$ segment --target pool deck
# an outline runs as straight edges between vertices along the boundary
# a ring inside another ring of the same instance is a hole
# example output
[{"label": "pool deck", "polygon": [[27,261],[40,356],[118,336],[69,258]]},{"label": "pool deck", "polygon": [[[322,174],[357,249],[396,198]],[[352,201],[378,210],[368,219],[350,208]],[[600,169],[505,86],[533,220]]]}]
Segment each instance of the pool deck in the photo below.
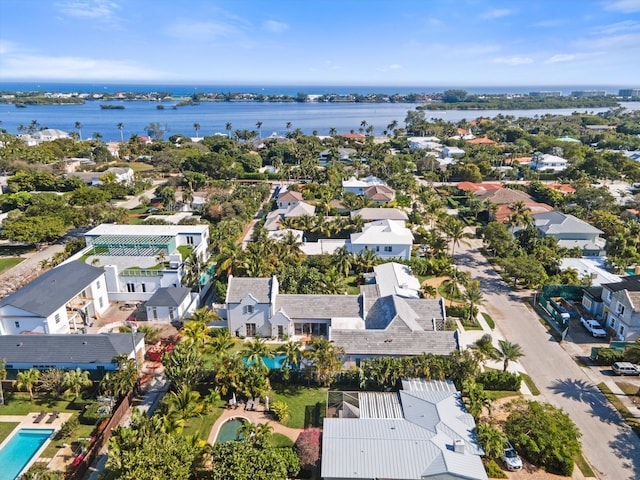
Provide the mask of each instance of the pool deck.
[{"label": "pool deck", "polygon": [[[0,422],[4,422],[19,423],[14,429],[0,445],[0,449],[5,445],[18,430],[26,428],[33,429],[53,429],[56,433],[62,426],[73,414],[63,412],[59,413],[58,417],[50,423],[46,423],[50,416],[54,412],[47,412],[47,415],[38,423],[34,423],[35,418],[39,415],[38,411],[23,415],[0,415]],[[47,458],[43,458],[35,454],[22,471],[28,470],[36,461],[49,462],[53,459]],[[51,440],[47,440],[38,451],[43,452],[49,444]]]},{"label": "pool deck", "polygon": [[244,404],[239,404],[238,408],[226,408],[213,425],[207,440],[208,444],[214,444],[219,431],[221,427],[227,420],[235,418],[243,418],[248,420],[253,423],[257,424],[268,423],[273,427],[273,433],[278,433],[286,436],[295,442],[302,429],[289,428],[276,421],[268,414],[264,410],[264,404],[261,403],[256,411],[249,411],[244,409]]}]

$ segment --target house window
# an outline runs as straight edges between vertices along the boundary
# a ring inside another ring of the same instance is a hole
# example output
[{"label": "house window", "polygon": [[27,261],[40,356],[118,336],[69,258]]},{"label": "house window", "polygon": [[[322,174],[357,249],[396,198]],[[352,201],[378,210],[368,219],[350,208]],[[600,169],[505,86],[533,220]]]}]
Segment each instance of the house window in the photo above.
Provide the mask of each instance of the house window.
[{"label": "house window", "polygon": [[256,324],[254,323],[247,323],[246,326],[246,336],[249,337],[255,337],[256,333]]},{"label": "house window", "polygon": [[56,313],[54,319],[56,324],[60,323],[60,314],[58,313]]},{"label": "house window", "polygon": [[592,304],[591,300],[586,297],[583,297],[583,301],[582,302],[583,306],[587,309],[590,309],[592,305]]},{"label": "house window", "polygon": [[20,323],[19,321],[15,321],[14,323],[16,328],[20,328]]},{"label": "house window", "polygon": [[243,314],[253,314],[254,312],[254,306],[252,305],[246,305],[244,306],[243,307]]},{"label": "house window", "polygon": [[607,290],[607,297],[606,295],[607,301],[610,301],[611,299],[611,295],[612,297],[611,291]]},{"label": "house window", "polygon": [[194,245],[194,237],[192,236],[187,236],[186,239],[187,245]]},{"label": "house window", "polygon": [[99,307],[102,308],[104,303],[103,301],[103,297],[99,297]]},{"label": "house window", "polygon": [[618,303],[617,306],[617,312],[619,315],[623,315],[624,314],[625,306],[620,303]]},{"label": "house window", "polygon": [[171,321],[174,321],[175,319],[175,309],[174,307],[170,307],[169,310],[169,316]]},{"label": "house window", "polygon": [[392,246],[385,246],[384,249],[385,252],[392,252]]},{"label": "house window", "polygon": [[99,279],[96,283],[96,288],[99,289],[101,288],[101,284]]},{"label": "house window", "polygon": [[379,252],[380,251],[380,247],[378,246],[375,247],[376,252]]},{"label": "house window", "polygon": [[127,292],[132,293],[130,292],[135,292],[135,284],[133,283],[128,283],[126,284]]},{"label": "house window", "polygon": [[622,325],[621,325],[619,330],[619,334],[622,335],[624,335],[625,327]]},{"label": "house window", "polygon": [[146,292],[146,286],[143,282],[141,285],[142,292]]},{"label": "house window", "polygon": [[152,308],[152,313],[153,319],[157,321],[158,319],[158,315],[157,310],[154,306],[154,308]]}]

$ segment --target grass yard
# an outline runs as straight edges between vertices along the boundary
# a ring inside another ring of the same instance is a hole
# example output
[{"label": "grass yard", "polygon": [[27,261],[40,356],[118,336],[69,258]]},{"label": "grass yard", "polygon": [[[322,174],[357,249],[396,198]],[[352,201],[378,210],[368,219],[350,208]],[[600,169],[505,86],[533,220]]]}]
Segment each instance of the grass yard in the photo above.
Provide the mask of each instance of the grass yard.
[{"label": "grass yard", "polygon": [[521,398],[521,394],[519,392],[509,391],[501,391],[497,390],[493,391],[485,390],[490,399],[495,400],[514,397]]},{"label": "grass yard", "polygon": [[640,419],[634,417],[624,404],[619,400],[615,394],[613,394],[606,384],[602,383],[597,385],[597,388],[602,392],[612,405],[621,415],[624,419],[635,432],[640,436]]},{"label": "grass yard", "polygon": [[78,411],[71,408],[72,400],[68,399],[53,398],[49,396],[35,396],[33,402],[30,401],[28,393],[24,392],[13,392],[5,394],[5,404],[0,412],[4,415],[26,415],[32,412],[46,411],[49,412],[57,411],[62,412],[73,412]]},{"label": "grass yard", "polygon": [[207,439],[212,428],[217,419],[221,416],[227,403],[222,402],[218,406],[221,408],[215,408],[213,412],[207,412],[206,414],[199,417],[189,419],[182,433],[184,435],[193,435],[199,432],[199,437],[204,440]]},{"label": "grass yard", "polygon": [[347,278],[347,294],[352,295],[357,295],[361,292],[360,291],[358,280],[358,276],[356,275],[352,275],[348,277]]},{"label": "grass yard", "polygon": [[[0,443],[2,443],[5,439],[13,430],[19,423],[15,422],[0,422]],[[1,409],[0,412],[2,411]]]},{"label": "grass yard", "polygon": [[275,447],[279,448],[282,447],[291,447],[295,444],[294,443],[291,439],[284,435],[279,433],[274,433],[272,436],[271,440],[271,444]]},{"label": "grass yard", "polygon": [[9,258],[0,258],[0,273],[7,269],[8,269],[18,264],[24,260],[23,258],[13,257]]},{"label": "grass yard", "polygon": [[495,329],[495,323],[491,316],[488,314],[484,312],[481,312],[481,314],[486,322],[489,326],[491,329]]},{"label": "grass yard", "polygon": [[304,428],[309,426],[320,427],[322,423],[322,419],[326,414],[327,389],[309,388],[302,386],[290,386],[284,389],[275,389],[272,397],[270,394],[270,402],[281,401],[289,405],[290,417],[284,425],[291,428]]},{"label": "grass yard", "polygon": [[583,474],[585,478],[595,478],[596,474],[595,473],[582,454],[579,455],[573,458],[576,465]]},{"label": "grass yard", "polygon": [[534,396],[540,395],[540,391],[539,390],[529,375],[524,373],[520,373],[520,375],[525,383],[528,387],[531,392]]},{"label": "grass yard", "polygon": [[76,430],[67,438],[53,439],[41,455],[42,458],[50,458],[54,457],[58,450],[62,447],[63,443],[70,444],[77,441],[78,438],[90,438],[95,429],[95,425],[88,425],[80,424]]}]

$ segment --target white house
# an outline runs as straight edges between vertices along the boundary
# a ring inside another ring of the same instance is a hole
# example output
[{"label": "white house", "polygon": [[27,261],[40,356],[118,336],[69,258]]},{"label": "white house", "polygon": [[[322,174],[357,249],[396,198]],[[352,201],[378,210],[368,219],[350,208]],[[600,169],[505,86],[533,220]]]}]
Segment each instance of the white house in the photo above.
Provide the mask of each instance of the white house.
[{"label": "white house", "polygon": [[276,202],[278,209],[286,209],[291,206],[304,201],[302,194],[296,191],[284,190],[278,196]]},{"label": "white house", "polygon": [[349,247],[352,252],[358,254],[367,249],[371,250],[378,256],[383,259],[401,259],[408,260],[411,255],[411,249],[414,238],[412,233],[409,229],[405,227],[405,222],[398,220],[379,220],[365,224],[361,232],[351,234]]},{"label": "white house", "polygon": [[535,226],[542,236],[557,238],[559,247],[571,249],[578,248],[582,251],[583,256],[603,256],[606,252],[605,250],[606,240],[600,237],[603,232],[573,215],[567,214],[554,210],[549,212],[536,214],[532,215]]},{"label": "white house", "polygon": [[601,298],[603,303],[602,318],[606,327],[613,329],[616,333],[616,339],[623,341],[633,341],[640,337],[640,275],[625,276],[619,282],[604,284],[602,286]]},{"label": "white house", "polygon": [[430,150],[441,150],[442,146],[438,137],[432,137],[409,137],[408,139],[409,145],[412,150],[421,150],[425,149]]},{"label": "white house", "polygon": [[464,156],[466,152],[462,149],[458,147],[454,146],[446,146],[442,148],[442,155],[440,155],[444,158],[459,158]]},{"label": "white house", "polygon": [[[348,148],[339,148],[334,151],[337,155],[336,161],[337,160],[345,162],[350,162],[357,153],[356,149]],[[333,153],[331,149],[326,149],[319,153],[319,160],[321,163],[325,163],[329,161]]]},{"label": "white house", "polygon": [[369,187],[379,185],[387,186],[382,180],[377,177],[373,176],[369,176],[362,179],[358,179],[355,177],[351,177],[347,180],[343,180],[342,183],[343,191],[346,193],[350,192],[359,195],[363,195],[365,190]]},{"label": "white house", "polygon": [[99,185],[103,183],[103,177],[109,174],[113,175],[115,182],[130,185],[134,183],[134,173],[132,169],[128,167],[124,168],[120,167],[111,167],[104,171],[100,172],[80,172],[72,171],[66,175],[79,178],[87,184],[93,186]]},{"label": "white house", "polygon": [[73,261],[59,266],[44,273],[31,282],[0,301],[0,335],[7,335],[27,333],[58,334],[78,333],[86,330],[92,321],[105,312],[109,305],[105,274],[101,269],[78,261]]},{"label": "white house", "polygon": [[544,171],[551,172],[560,172],[566,170],[569,162],[565,159],[556,155],[544,154],[536,151],[532,156],[532,159],[529,165],[532,170],[544,172]]},{"label": "white house", "polygon": [[183,286],[189,269],[198,267],[190,265],[190,259],[194,254],[201,264],[209,258],[208,248],[209,230],[207,225],[129,225],[103,224],[85,233],[86,248],[74,255],[72,259],[82,258],[88,263],[104,268],[109,298],[113,301],[148,301],[158,288]]},{"label": "white house", "polygon": [[192,294],[191,289],[184,287],[165,287],[158,288],[148,301],[144,305],[147,315],[147,320],[152,321],[177,322],[181,321],[185,315],[193,312],[197,306],[197,294]]},{"label": "white house", "polygon": [[17,137],[21,138],[28,146],[34,146],[44,142],[48,142],[59,139],[66,138],[70,138],[68,133],[58,129],[50,129],[46,128],[38,131],[31,134],[22,134]]},{"label": "white house", "polygon": [[396,295],[405,298],[420,298],[421,287],[420,282],[412,273],[410,267],[396,262],[388,262],[374,266],[375,281],[381,296]]}]

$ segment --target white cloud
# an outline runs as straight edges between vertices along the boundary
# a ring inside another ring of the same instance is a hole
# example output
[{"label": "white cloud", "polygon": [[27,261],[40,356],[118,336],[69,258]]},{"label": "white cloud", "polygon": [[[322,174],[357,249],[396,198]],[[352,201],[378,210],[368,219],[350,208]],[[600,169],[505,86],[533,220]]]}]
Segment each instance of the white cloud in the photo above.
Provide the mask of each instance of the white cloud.
[{"label": "white cloud", "polygon": [[154,70],[135,62],[111,60],[84,57],[28,55],[3,55],[0,60],[0,70],[5,71],[4,78],[12,79],[73,80],[81,79],[102,80],[147,80],[151,78],[161,78],[172,79],[174,75],[168,72]]},{"label": "white cloud", "polygon": [[480,18],[485,19],[492,19],[504,17],[512,14],[515,13],[513,10],[505,9],[492,9],[480,14]]},{"label": "white cloud", "polygon": [[576,59],[576,55],[572,54],[556,54],[549,58],[545,63],[555,63],[571,61],[575,59]]},{"label": "white cloud", "polygon": [[263,22],[263,28],[267,31],[273,33],[281,33],[285,31],[289,28],[289,25],[285,23],[271,20],[270,20]]},{"label": "white cloud", "polygon": [[640,0],[606,0],[602,3],[604,9],[610,11],[617,11],[625,13],[629,13],[640,12]]},{"label": "white cloud", "polygon": [[533,63],[533,59],[529,57],[512,56],[514,57],[502,57],[494,58],[492,62],[497,63],[511,65],[520,65]]},{"label": "white cloud", "polygon": [[215,21],[207,22],[179,21],[167,28],[167,33],[172,36],[184,40],[196,40],[200,41],[228,37],[240,34],[240,30],[235,24],[228,22],[217,22]]},{"label": "white cloud", "polygon": [[611,35],[623,32],[636,31],[640,30],[640,22],[635,21],[631,20],[625,20],[617,23],[599,26],[593,29],[593,32],[597,35]]},{"label": "white cloud", "polygon": [[116,11],[121,8],[116,2],[109,0],[72,0],[54,4],[59,10],[63,14],[74,17],[85,18],[99,19],[103,21],[112,21],[116,20]]}]

